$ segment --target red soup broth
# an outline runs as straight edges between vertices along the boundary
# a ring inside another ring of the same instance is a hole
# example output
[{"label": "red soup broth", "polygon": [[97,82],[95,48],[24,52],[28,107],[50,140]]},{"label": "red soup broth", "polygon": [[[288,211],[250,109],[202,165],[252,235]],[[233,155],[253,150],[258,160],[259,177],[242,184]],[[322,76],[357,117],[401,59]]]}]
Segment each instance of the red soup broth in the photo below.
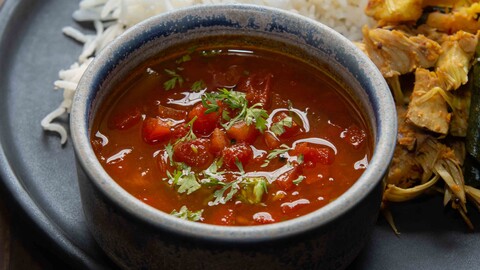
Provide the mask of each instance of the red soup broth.
[{"label": "red soup broth", "polygon": [[174,55],[150,60],[139,67],[114,90],[116,94],[108,98],[96,115],[92,126],[91,143],[100,162],[109,175],[128,192],[143,202],[172,215],[198,222],[233,226],[266,224],[288,220],[314,211],[334,200],[351,187],[367,167],[373,150],[371,133],[359,109],[338,82],[326,73],[293,57],[270,51],[232,46],[232,47],[190,49]]}]

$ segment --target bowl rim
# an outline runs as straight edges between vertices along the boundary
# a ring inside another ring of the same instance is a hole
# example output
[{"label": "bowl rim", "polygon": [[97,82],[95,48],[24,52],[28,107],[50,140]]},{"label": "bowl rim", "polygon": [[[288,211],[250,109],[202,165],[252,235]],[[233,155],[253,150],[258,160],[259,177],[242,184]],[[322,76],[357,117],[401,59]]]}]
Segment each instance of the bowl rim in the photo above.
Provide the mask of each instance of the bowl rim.
[{"label": "bowl rim", "polygon": [[[110,201],[133,217],[155,227],[197,239],[216,240],[239,243],[244,242],[257,242],[275,239],[280,239],[302,233],[326,225],[344,214],[354,207],[356,203],[361,201],[382,181],[392,158],[396,140],[397,126],[397,121],[394,103],[388,87],[380,72],[372,62],[352,43],[345,37],[326,26],[312,19],[290,12],[275,8],[244,4],[217,4],[213,5],[199,5],[179,9],[152,17],[128,29],[118,38],[113,41],[96,56],[85,72],[75,92],[70,118],[70,127],[74,150],[78,164],[88,177],[90,182]],[[134,40],[145,29],[153,28],[161,22],[175,19],[175,16],[211,14],[213,12],[220,14],[225,14],[242,12],[256,14],[260,13],[273,14],[296,20],[301,20],[332,38],[354,52],[360,61],[364,62],[365,66],[364,72],[369,76],[375,89],[374,93],[379,111],[376,116],[377,132],[373,154],[368,167],[357,181],[344,193],[334,201],[311,213],[289,220],[271,224],[250,226],[223,226],[199,223],[183,220],[154,208],[140,201],[117,184],[103,169],[96,157],[90,144],[87,112],[90,108],[89,98],[91,90],[89,86],[95,76],[102,73],[102,68],[112,55],[126,42]]]}]

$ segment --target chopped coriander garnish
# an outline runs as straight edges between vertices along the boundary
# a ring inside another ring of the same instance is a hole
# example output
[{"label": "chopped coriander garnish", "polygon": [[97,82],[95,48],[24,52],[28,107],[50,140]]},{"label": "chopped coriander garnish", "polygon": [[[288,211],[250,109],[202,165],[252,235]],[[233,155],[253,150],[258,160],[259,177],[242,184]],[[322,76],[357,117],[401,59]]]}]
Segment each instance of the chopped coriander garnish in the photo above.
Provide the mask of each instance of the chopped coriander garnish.
[{"label": "chopped coriander garnish", "polygon": [[173,70],[168,69],[164,69],[164,70],[171,78],[165,82],[164,83],[164,89],[168,91],[176,87],[177,85],[177,84],[181,86],[183,84],[184,80],[180,75]]},{"label": "chopped coriander garnish", "polygon": [[245,174],[244,167],[243,169],[243,164],[237,159],[239,158],[236,158],[235,163],[235,164],[239,170],[241,174]]},{"label": "chopped coriander garnish", "polygon": [[287,145],[283,144],[280,147],[280,148],[272,150],[267,156],[267,158],[264,163],[264,164],[261,165],[261,167],[265,167],[268,166],[271,160],[293,149]]},{"label": "chopped coriander garnish", "polygon": [[179,64],[190,61],[191,59],[191,58],[190,54],[186,54],[184,55],[178,59],[176,61],[177,64]]},{"label": "chopped coriander garnish", "polygon": [[205,89],[206,85],[204,81],[203,80],[200,80],[196,81],[192,84],[191,89],[191,90],[195,92],[199,92],[200,90]]},{"label": "chopped coriander garnish", "polygon": [[242,109],[248,105],[248,101],[246,99],[246,94],[242,92],[231,90],[225,89],[227,88],[223,88],[216,92],[212,93],[216,98],[217,100],[221,100],[231,108],[234,109]]},{"label": "chopped coriander garnish", "polygon": [[297,156],[297,160],[298,164],[300,164],[304,163],[304,156],[305,155],[301,154]]},{"label": "chopped coriander garnish", "polygon": [[259,108],[262,105],[258,103],[249,107],[248,104],[245,93],[224,88],[217,91],[219,92],[207,93],[202,96],[202,104],[207,109],[204,113],[219,112],[219,106],[217,102],[220,101],[225,104],[230,108],[234,110],[239,110],[241,111],[232,119],[226,110],[222,111],[222,118],[228,122],[223,125],[225,129],[229,129],[236,123],[243,120],[248,125],[254,124],[257,129],[262,132],[267,128],[267,124],[266,120],[268,117],[266,110]]},{"label": "chopped coriander garnish", "polygon": [[266,129],[267,124],[266,120],[269,116],[265,109],[257,108],[261,106],[258,102],[257,104],[255,104],[251,107],[246,110],[245,115],[245,121],[247,125],[253,124],[254,122],[257,129],[262,132]]},{"label": "chopped coriander garnish", "polygon": [[187,166],[183,163],[179,163],[179,168],[175,170],[172,175],[169,171],[166,172],[168,177],[169,183],[179,186],[177,190],[179,193],[186,193],[188,195],[197,190],[201,187],[196,178],[195,172],[191,171],[191,167]]},{"label": "chopped coriander garnish", "polygon": [[171,214],[172,215],[179,218],[192,221],[199,221],[203,220],[202,213],[203,215],[203,209],[196,211],[195,212],[190,210],[184,205],[180,208],[180,210],[179,211],[175,210],[172,211]]},{"label": "chopped coriander garnish", "polygon": [[169,143],[165,146],[165,150],[167,154],[169,161],[170,165],[172,166],[174,165],[173,156],[173,146]]},{"label": "chopped coriander garnish", "polygon": [[[190,127],[189,132],[183,137],[177,140],[173,145],[169,143],[164,147],[166,152],[171,166],[175,166],[178,168],[174,170],[173,175],[170,171],[166,171],[169,183],[178,186],[177,192],[182,193],[187,192],[187,195],[199,189],[201,186],[198,181],[196,175],[189,166],[184,163],[180,162],[174,162],[173,157],[174,152],[173,149],[174,145],[183,142],[194,140],[197,138],[192,129],[193,124],[197,117],[195,116],[191,121],[186,124]],[[191,147],[194,152],[198,150],[195,145],[191,145]]]},{"label": "chopped coriander garnish", "polygon": [[193,131],[193,123],[196,121],[197,117],[198,116],[196,116],[185,125],[189,127],[189,130],[187,134],[183,137],[179,139],[174,143],[177,144],[181,142],[191,141],[197,139],[197,137]]},{"label": "chopped coriander garnish", "polygon": [[223,119],[227,121],[231,120],[231,117],[229,116],[229,112],[225,110],[223,111],[222,112],[222,119]]},{"label": "chopped coriander garnish", "polygon": [[293,119],[291,116],[287,116],[281,120],[271,125],[270,129],[274,134],[278,136],[282,135],[285,131],[285,127],[292,127],[293,123]]},{"label": "chopped coriander garnish", "polygon": [[223,180],[224,178],[225,171],[218,171],[220,167],[221,168],[223,161],[221,158],[214,162],[205,170],[202,173],[206,178],[200,180],[201,184],[212,185],[224,185],[226,184],[220,180]]},{"label": "chopped coriander garnish", "polygon": [[242,179],[240,177],[235,180],[227,183],[220,189],[219,189],[214,192],[214,196],[215,200],[208,203],[209,207],[210,206],[221,204],[224,204],[232,199],[235,194],[239,191],[239,183]]},{"label": "chopped coriander garnish", "polygon": [[241,201],[252,204],[257,204],[261,202],[263,194],[267,193],[267,186],[268,182],[265,177],[249,177],[241,176],[233,181],[227,183],[223,183],[223,187],[219,189],[214,192],[214,196],[215,200],[208,203],[209,206],[224,204],[229,201],[240,191],[238,197]]},{"label": "chopped coriander garnish", "polygon": [[297,179],[293,180],[293,182],[295,185],[299,185],[306,177],[302,175],[300,175]]}]

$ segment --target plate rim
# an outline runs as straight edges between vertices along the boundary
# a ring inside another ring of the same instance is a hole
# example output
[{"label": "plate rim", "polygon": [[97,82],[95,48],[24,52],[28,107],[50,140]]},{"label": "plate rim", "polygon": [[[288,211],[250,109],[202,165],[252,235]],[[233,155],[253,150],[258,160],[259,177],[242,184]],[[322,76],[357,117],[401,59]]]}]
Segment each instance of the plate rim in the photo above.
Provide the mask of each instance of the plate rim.
[{"label": "plate rim", "polygon": [[[37,244],[46,248],[55,255],[59,257],[61,261],[77,269],[109,269],[100,263],[86,252],[72,242],[63,230],[55,224],[30,195],[28,191],[16,174],[13,165],[9,159],[4,147],[5,140],[4,136],[0,136],[0,194],[4,195],[7,206],[19,211],[15,215],[28,222],[27,226],[34,227],[34,240]],[[9,28],[9,22],[24,8],[31,0],[5,0],[0,7],[0,40],[2,42]],[[1,50],[4,46],[0,41],[0,50],[0,55],[5,55],[5,50]],[[5,65],[5,61],[0,61],[0,65]],[[0,59],[7,59],[4,57],[0,57]],[[3,74],[0,79],[5,78]]]}]

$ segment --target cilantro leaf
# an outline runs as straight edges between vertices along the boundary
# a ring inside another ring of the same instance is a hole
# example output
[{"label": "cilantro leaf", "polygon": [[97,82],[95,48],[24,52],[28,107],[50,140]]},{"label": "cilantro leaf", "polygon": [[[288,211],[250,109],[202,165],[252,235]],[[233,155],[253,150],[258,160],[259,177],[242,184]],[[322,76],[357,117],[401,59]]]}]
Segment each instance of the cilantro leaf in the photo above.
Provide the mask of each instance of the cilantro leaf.
[{"label": "cilantro leaf", "polygon": [[177,140],[174,144],[175,145],[181,142],[185,142],[190,141],[197,139],[197,137],[193,131],[193,123],[197,120],[197,116],[195,116],[185,125],[189,127],[189,130],[185,136]]},{"label": "cilantro leaf", "polygon": [[235,163],[235,164],[239,170],[242,175],[245,174],[244,167],[243,169],[243,164],[240,162],[238,158],[236,158]]},{"label": "cilantro leaf", "polygon": [[173,146],[169,143],[165,146],[165,150],[167,154],[169,161],[170,165],[172,166],[174,165],[173,156]]},{"label": "cilantro leaf", "polygon": [[224,178],[225,171],[219,171],[219,168],[221,168],[223,161],[221,158],[214,162],[205,170],[202,173],[206,178],[201,179],[200,181],[202,184],[211,185],[225,185],[225,183],[221,181],[225,179]]},{"label": "cilantro leaf", "polygon": [[184,205],[179,209],[181,210],[178,211],[174,209],[170,214],[176,217],[187,220],[194,221],[202,221],[203,219],[202,215],[203,213],[203,209],[196,211],[195,212],[190,210]]},{"label": "cilantro leaf", "polygon": [[297,179],[293,180],[293,183],[298,186],[306,177],[302,175],[300,175]]},{"label": "cilantro leaf", "polygon": [[182,85],[184,81],[183,77],[182,77],[173,70],[165,69],[164,68],[165,73],[171,77],[170,79],[164,82],[164,89],[167,91],[172,89],[176,87],[177,84],[181,86]]},{"label": "cilantro leaf", "polygon": [[215,200],[208,203],[209,206],[224,204],[229,201],[232,200],[235,195],[240,192],[238,195],[238,199],[246,203],[252,204],[256,204],[262,201],[263,194],[267,193],[267,186],[268,182],[265,177],[248,177],[243,175],[232,181],[227,183],[223,183],[223,187],[219,189],[214,192],[214,196]]},{"label": "cilantro leaf", "polygon": [[240,177],[235,180],[227,183],[220,189],[219,189],[214,192],[214,196],[215,200],[208,203],[209,206],[224,204],[232,199],[235,194],[239,191],[240,187],[239,188],[239,183],[242,179]]},{"label": "cilantro leaf", "polygon": [[184,63],[190,61],[191,59],[191,58],[190,54],[186,54],[184,55],[175,61],[178,64]]},{"label": "cilantro leaf", "polygon": [[202,186],[197,182],[195,174],[193,172],[189,172],[189,174],[188,175],[184,175],[180,177],[176,184],[179,185],[178,190],[179,193],[182,193],[187,192],[187,196],[188,195],[197,190]]},{"label": "cilantro leaf", "polygon": [[206,85],[204,81],[203,80],[199,80],[197,81],[196,81],[192,84],[191,89],[192,91],[197,92],[198,92],[206,87]]},{"label": "cilantro leaf", "polygon": [[304,163],[304,156],[305,155],[301,154],[297,156],[297,160],[298,164],[300,164]]},{"label": "cilantro leaf", "polygon": [[219,111],[218,101],[220,101],[234,111],[239,111],[235,117],[231,118],[228,111],[224,110],[222,113],[222,118],[228,122],[223,125],[226,129],[230,128],[239,121],[245,121],[247,125],[255,124],[255,126],[262,134],[267,127],[267,122],[266,120],[269,116],[266,110],[262,109],[259,103],[249,107],[248,104],[245,93],[224,88],[218,90],[218,92],[208,93],[202,96],[202,103],[207,110],[204,112],[209,113]]},{"label": "cilantro leaf", "polygon": [[188,195],[197,190],[201,187],[197,180],[195,173],[191,171],[191,168],[182,163],[179,163],[179,167],[183,167],[179,169],[178,168],[174,171],[173,175],[167,170],[167,175],[169,179],[169,183],[178,186],[177,192],[182,193],[186,193]]},{"label": "cilantro leaf", "polygon": [[292,127],[293,123],[293,119],[291,116],[287,116],[281,120],[271,125],[270,129],[274,134],[278,136],[282,135],[285,131],[285,127]]},{"label": "cilantro leaf", "polygon": [[254,122],[256,127],[259,131],[263,133],[267,126],[267,122],[266,120],[269,116],[265,109],[256,108],[257,106],[261,106],[260,104],[256,104],[246,110],[245,117],[245,122],[249,125],[253,122]]},{"label": "cilantro leaf", "polygon": [[206,108],[205,114],[209,114],[210,113],[219,111],[219,107],[220,108],[217,102],[217,96],[211,93],[205,93],[201,98],[202,105]]},{"label": "cilantro leaf", "polygon": [[267,158],[263,164],[262,163],[261,167],[265,167],[268,166],[271,160],[281,155],[286,153],[291,150],[292,150],[292,148],[285,144],[281,144],[280,148],[272,150],[267,156]]}]

